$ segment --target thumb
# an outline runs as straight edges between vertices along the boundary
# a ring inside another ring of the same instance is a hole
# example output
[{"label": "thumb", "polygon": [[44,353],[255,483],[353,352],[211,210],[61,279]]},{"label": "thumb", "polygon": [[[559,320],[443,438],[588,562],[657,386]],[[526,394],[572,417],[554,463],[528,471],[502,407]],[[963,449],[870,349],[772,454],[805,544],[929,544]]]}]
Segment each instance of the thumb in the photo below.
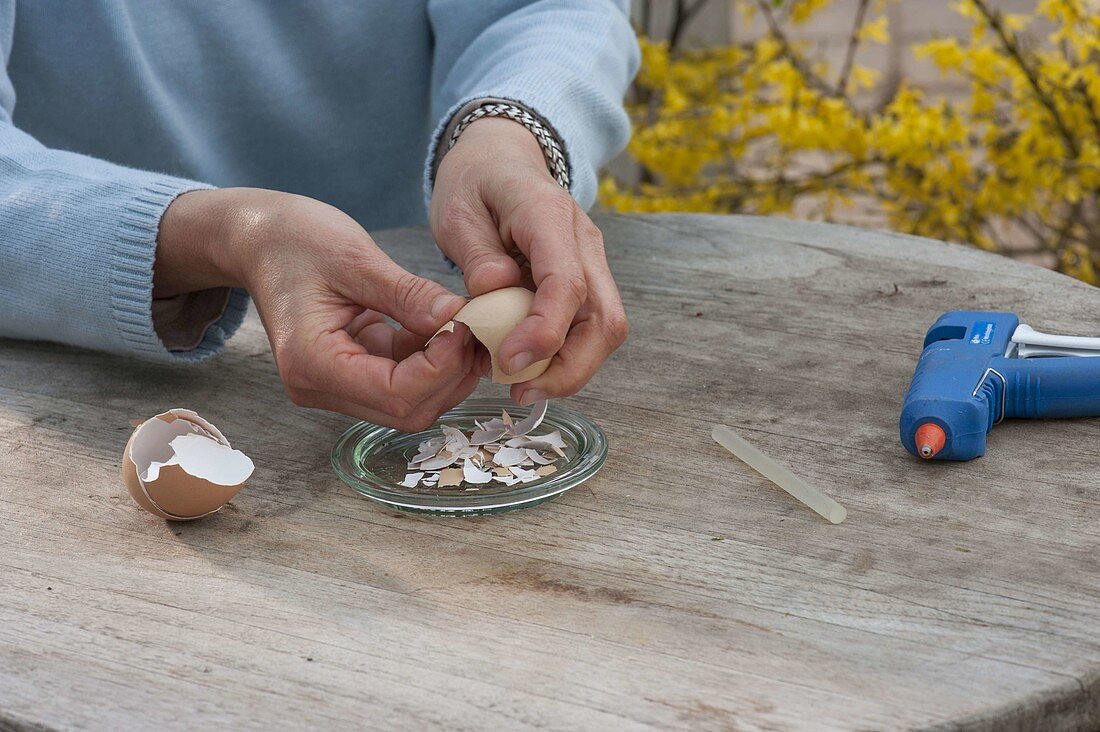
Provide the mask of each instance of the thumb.
[{"label": "thumb", "polygon": [[462,270],[466,286],[472,297],[502,288],[521,284],[521,274],[519,266],[505,251],[505,247],[491,215],[482,205],[479,210],[464,208],[459,212],[452,212],[438,224],[437,240],[440,249]]},{"label": "thumb", "polygon": [[466,304],[466,300],[451,292],[438,283],[410,273],[391,261],[373,270],[367,296],[369,306],[393,318],[405,329],[423,337],[429,337],[448,321]]}]

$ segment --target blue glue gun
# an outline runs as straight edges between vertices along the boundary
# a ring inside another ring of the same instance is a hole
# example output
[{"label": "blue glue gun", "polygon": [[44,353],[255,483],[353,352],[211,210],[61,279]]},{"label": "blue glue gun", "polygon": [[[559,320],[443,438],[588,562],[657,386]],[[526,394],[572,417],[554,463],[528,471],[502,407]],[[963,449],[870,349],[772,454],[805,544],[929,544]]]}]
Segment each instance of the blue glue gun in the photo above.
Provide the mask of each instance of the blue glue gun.
[{"label": "blue glue gun", "polygon": [[904,401],[900,419],[900,440],[909,452],[920,458],[965,461],[984,455],[987,433],[1004,418],[1059,418],[1100,416],[1100,357],[1100,339],[1044,334],[1022,324],[1013,312],[954,311],[943,314],[927,332],[922,352]]}]

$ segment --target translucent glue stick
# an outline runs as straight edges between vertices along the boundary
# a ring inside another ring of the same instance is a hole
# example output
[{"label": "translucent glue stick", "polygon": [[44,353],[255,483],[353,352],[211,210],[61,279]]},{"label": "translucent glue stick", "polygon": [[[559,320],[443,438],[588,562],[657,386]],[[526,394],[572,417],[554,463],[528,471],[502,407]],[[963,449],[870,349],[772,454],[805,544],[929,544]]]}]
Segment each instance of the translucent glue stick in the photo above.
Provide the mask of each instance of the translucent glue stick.
[{"label": "translucent glue stick", "polygon": [[833,524],[839,524],[846,519],[846,509],[830,497],[807,483],[785,467],[777,463],[726,426],[717,424],[712,430],[712,436],[715,441],[753,469],[774,483],[779,487]]}]

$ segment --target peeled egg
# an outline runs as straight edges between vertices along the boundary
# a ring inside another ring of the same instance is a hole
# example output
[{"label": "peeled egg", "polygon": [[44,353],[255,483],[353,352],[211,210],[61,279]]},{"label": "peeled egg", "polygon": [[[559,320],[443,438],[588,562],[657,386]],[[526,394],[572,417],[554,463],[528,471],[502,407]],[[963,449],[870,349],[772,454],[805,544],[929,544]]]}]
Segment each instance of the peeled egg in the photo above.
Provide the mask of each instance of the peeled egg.
[{"label": "peeled egg", "polygon": [[244,486],[254,469],[254,463],[242,452],[232,449],[229,442],[216,427],[191,410],[172,409],[138,424],[125,447],[122,464],[122,476],[130,494],[138,504],[151,513],[164,519],[180,521],[197,519],[215,512],[232,499]]},{"label": "peeled egg", "polygon": [[492,381],[503,384],[511,384],[527,381],[538,377],[549,367],[550,359],[536,362],[516,374],[507,374],[501,370],[499,362],[499,351],[504,339],[529,315],[534,299],[534,293],[522,287],[509,287],[487,293],[471,299],[452,319],[469,327],[473,335],[489,352],[492,364]]}]

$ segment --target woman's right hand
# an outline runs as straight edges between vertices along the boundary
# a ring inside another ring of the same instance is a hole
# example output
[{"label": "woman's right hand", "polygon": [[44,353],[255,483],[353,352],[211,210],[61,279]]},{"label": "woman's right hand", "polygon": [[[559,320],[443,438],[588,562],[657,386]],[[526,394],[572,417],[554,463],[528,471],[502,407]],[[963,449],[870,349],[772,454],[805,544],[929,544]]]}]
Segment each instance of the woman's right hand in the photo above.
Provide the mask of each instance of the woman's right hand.
[{"label": "woman's right hand", "polygon": [[[265,328],[288,396],[298,405],[341,412],[367,421],[413,432],[426,428],[443,412],[467,398],[478,383],[471,333],[464,327],[440,335],[425,349],[423,344],[465,304],[465,300],[436,283],[403,270],[379,249],[367,232],[339,209],[306,197],[259,189],[196,190],[177,197],[162,217],[156,253],[154,296],[164,297],[218,287],[243,287],[251,294]],[[399,330],[384,322],[387,315],[402,326]]]}]

